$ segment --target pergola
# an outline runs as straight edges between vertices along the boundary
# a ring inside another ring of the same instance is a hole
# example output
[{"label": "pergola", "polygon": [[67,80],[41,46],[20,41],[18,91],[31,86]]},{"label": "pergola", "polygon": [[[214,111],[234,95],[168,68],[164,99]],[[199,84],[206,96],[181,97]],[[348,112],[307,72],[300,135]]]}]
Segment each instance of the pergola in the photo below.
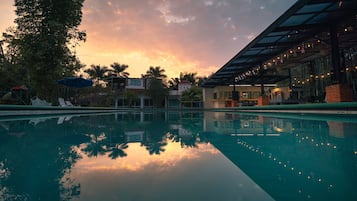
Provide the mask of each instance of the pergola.
[{"label": "pergola", "polygon": [[326,52],[332,55],[332,60],[335,76],[339,79],[340,66],[338,60],[339,56],[338,47],[349,47],[357,44],[357,0],[300,0],[289,9],[260,34],[207,80],[202,87],[211,88],[217,86],[225,86],[235,84],[274,84],[290,77],[289,69],[297,64],[319,56]]}]

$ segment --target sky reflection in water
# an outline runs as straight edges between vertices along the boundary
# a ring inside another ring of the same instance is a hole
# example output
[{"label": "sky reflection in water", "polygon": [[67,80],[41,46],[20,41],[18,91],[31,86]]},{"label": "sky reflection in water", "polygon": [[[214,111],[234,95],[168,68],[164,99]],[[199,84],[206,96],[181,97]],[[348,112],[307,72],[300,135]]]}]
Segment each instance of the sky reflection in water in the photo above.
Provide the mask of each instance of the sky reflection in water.
[{"label": "sky reflection in water", "polygon": [[113,160],[106,156],[99,156],[96,158],[89,158],[85,156],[73,167],[70,176],[81,184],[81,193],[80,198],[74,200],[108,200],[221,200],[240,200],[244,198],[248,198],[256,200],[272,200],[268,195],[238,168],[223,156],[219,151],[209,144],[199,144],[197,148],[182,148],[179,143],[168,142],[164,152],[159,155],[151,155],[138,143],[131,143],[126,150],[128,157]]},{"label": "sky reflection in water", "polygon": [[0,200],[163,200],[317,200],[355,200],[357,196],[355,189],[357,177],[357,125],[355,117],[340,118],[333,116],[273,116],[247,115],[236,113],[179,113],[175,112],[141,113],[123,113],[94,116],[39,117],[19,120],[0,119]]}]

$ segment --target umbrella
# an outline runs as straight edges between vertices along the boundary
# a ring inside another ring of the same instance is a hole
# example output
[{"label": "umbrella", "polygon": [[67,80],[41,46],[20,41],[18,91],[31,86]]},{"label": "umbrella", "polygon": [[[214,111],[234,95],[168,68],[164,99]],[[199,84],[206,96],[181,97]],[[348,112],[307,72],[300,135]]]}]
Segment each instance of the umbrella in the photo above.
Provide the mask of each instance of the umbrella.
[{"label": "umbrella", "polygon": [[24,90],[22,91],[26,91],[29,89],[24,85],[19,85],[21,86],[16,86],[11,88],[11,90],[17,91]]},{"label": "umbrella", "polygon": [[80,88],[92,86],[93,84],[92,80],[88,79],[86,79],[79,77],[67,77],[61,80],[58,80],[57,83],[60,84],[70,87]]}]

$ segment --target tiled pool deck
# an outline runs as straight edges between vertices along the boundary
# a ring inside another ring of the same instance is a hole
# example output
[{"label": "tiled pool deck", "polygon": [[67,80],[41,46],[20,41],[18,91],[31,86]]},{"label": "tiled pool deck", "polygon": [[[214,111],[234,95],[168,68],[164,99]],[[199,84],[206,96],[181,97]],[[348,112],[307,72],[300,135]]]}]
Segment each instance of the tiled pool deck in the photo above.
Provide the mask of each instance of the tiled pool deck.
[{"label": "tiled pool deck", "polygon": [[[233,108],[217,108],[213,109],[191,108],[169,108],[169,110],[196,111],[211,111],[234,112],[243,112],[266,113],[279,113],[310,114],[314,114],[351,115],[357,115],[357,102],[344,102],[342,103],[324,103],[302,104],[280,105],[254,106],[249,106]],[[127,111],[140,111],[140,108],[123,108],[101,107],[70,107],[48,106],[39,106],[17,105],[0,105],[0,117],[9,116],[43,115],[70,114],[98,113],[108,112]],[[146,110],[153,110],[151,109],[143,109]]]}]

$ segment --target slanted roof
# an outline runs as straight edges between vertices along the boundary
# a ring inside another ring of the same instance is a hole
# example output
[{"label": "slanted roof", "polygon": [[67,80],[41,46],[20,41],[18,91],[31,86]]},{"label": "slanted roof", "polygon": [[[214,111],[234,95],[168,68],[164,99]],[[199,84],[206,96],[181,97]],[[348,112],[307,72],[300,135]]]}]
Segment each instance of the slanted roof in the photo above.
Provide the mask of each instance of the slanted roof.
[{"label": "slanted roof", "polygon": [[[243,49],[222,67],[209,79],[203,85],[203,87],[209,87],[222,86],[232,84],[237,77],[246,73],[251,73],[252,68],[256,66],[262,66],[263,63],[272,58],[287,51],[292,47],[302,43],[307,40],[314,38],[316,34],[330,30],[330,23],[338,23],[345,19],[356,18],[357,10],[357,0],[300,0],[289,9]],[[253,84],[260,83],[262,79],[264,83],[271,84],[286,79],[289,75],[280,75],[274,74],[261,77],[258,72],[257,75],[245,77],[238,82],[242,84]]]}]

